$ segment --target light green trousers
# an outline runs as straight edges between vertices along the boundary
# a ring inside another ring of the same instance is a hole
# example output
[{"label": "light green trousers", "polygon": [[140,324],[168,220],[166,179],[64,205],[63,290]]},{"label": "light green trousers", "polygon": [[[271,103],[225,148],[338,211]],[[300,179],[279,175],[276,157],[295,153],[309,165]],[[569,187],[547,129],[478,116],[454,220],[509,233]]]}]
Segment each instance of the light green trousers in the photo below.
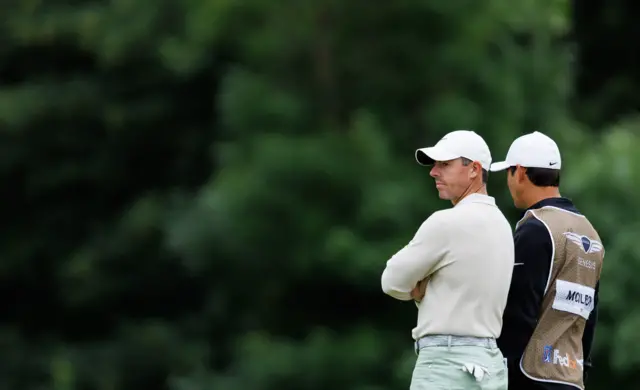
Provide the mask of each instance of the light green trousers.
[{"label": "light green trousers", "polygon": [[[410,390],[507,390],[508,384],[507,368],[503,356],[498,348],[490,348],[478,346],[427,346],[420,349],[412,377]],[[474,365],[482,368],[483,378],[478,381],[473,374],[462,369],[466,365]]]}]

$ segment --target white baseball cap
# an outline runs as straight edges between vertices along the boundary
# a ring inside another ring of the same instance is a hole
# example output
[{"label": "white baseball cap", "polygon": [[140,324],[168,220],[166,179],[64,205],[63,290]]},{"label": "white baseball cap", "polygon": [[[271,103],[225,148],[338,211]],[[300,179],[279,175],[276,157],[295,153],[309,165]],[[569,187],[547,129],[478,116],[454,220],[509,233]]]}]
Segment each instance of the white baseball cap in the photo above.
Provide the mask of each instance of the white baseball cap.
[{"label": "white baseball cap", "polygon": [[473,131],[467,130],[456,130],[445,135],[435,146],[417,149],[415,153],[415,157],[418,163],[422,165],[431,165],[436,161],[448,161],[463,157],[473,161],[478,161],[481,165],[483,169],[489,169],[492,159],[490,151],[488,146],[482,137]]},{"label": "white baseball cap", "polygon": [[509,149],[505,161],[493,163],[490,170],[494,172],[504,170],[512,166],[518,165],[528,168],[532,168],[561,169],[561,157],[559,149],[554,140],[541,132],[535,131],[535,132],[524,135],[514,140]]}]

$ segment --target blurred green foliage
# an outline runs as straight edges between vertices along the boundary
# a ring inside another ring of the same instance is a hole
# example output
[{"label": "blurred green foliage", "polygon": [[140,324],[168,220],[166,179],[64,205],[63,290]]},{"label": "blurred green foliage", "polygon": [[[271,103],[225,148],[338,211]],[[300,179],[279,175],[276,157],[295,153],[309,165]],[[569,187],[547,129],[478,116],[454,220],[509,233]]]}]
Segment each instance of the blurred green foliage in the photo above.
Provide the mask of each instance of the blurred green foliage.
[{"label": "blurred green foliage", "polygon": [[[557,139],[564,156],[563,194],[573,199],[599,230],[607,251],[601,294],[602,303],[591,389],[633,389],[639,379],[640,306],[631,298],[640,294],[634,271],[640,271],[638,184],[640,122],[624,110],[609,113],[614,89],[597,99],[585,93],[586,111],[575,88],[576,51],[564,41],[578,18],[566,0],[542,2],[402,0],[377,4],[361,0],[267,1],[188,0],[12,1],[3,6],[0,53],[0,173],[3,185],[0,285],[6,302],[0,327],[0,389],[21,390],[250,390],[325,389],[374,390],[407,388],[414,359],[409,331],[415,322],[415,307],[388,299],[380,290],[379,277],[387,258],[403,245],[431,212],[450,205],[437,198],[427,171],[414,163],[414,150],[457,128],[475,129],[487,139],[496,160],[504,155],[513,138],[538,129]],[[518,218],[500,174],[490,177],[489,190],[513,222]],[[586,34],[577,36],[579,48],[593,50],[598,44]],[[637,93],[630,81],[624,91]]]}]

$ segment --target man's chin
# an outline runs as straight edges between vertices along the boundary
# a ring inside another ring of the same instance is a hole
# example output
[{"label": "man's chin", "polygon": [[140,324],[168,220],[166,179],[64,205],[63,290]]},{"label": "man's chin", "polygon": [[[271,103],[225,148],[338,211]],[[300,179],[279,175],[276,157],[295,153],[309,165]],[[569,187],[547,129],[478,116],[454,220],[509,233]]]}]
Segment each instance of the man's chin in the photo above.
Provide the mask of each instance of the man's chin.
[{"label": "man's chin", "polygon": [[440,199],[445,200],[451,200],[451,196],[445,191],[441,190],[438,190],[438,194]]}]

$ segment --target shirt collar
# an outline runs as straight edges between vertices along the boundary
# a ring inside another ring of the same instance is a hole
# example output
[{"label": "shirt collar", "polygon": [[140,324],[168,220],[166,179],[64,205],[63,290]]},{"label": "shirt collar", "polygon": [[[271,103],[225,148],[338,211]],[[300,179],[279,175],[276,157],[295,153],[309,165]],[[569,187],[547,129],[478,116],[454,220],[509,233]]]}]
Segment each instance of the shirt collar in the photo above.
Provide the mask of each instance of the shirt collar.
[{"label": "shirt collar", "polygon": [[460,202],[459,202],[453,207],[456,207],[462,204],[473,203],[479,203],[483,204],[494,205],[495,207],[495,198],[484,194],[474,193],[472,193],[463,198]]},{"label": "shirt collar", "polygon": [[545,207],[554,207],[559,208],[576,213],[581,214],[570,199],[563,197],[555,197],[553,198],[547,198],[540,201],[526,209],[525,212],[529,210],[533,210]]}]

